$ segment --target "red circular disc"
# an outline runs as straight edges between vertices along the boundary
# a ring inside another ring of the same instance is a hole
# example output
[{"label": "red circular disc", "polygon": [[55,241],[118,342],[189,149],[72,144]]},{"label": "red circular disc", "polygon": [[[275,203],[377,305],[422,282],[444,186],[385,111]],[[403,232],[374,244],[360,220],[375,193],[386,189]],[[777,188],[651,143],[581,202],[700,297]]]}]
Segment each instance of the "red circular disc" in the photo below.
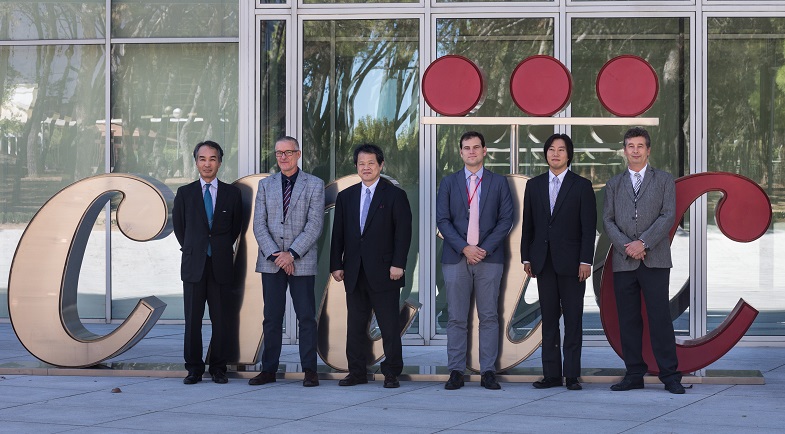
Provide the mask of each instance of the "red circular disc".
[{"label": "red circular disc", "polygon": [[535,55],[525,59],[517,65],[511,76],[510,83],[510,91],[514,102],[522,111],[532,116],[550,116],[562,110],[569,102],[572,90],[572,83],[571,74],[561,62],[553,57],[544,55]]},{"label": "red circular disc", "polygon": [[482,72],[477,65],[467,58],[457,55],[446,55],[432,62],[423,75],[422,84],[422,91],[425,101],[433,110],[442,115],[449,116],[463,116],[477,109],[483,103],[485,92],[485,84]]},{"label": "red circular disc", "polygon": [[657,74],[647,61],[637,56],[629,55],[621,55],[610,60],[601,68],[596,81],[596,90],[599,101],[608,111],[617,116],[632,117],[642,114],[653,105],[657,97],[659,87]]}]

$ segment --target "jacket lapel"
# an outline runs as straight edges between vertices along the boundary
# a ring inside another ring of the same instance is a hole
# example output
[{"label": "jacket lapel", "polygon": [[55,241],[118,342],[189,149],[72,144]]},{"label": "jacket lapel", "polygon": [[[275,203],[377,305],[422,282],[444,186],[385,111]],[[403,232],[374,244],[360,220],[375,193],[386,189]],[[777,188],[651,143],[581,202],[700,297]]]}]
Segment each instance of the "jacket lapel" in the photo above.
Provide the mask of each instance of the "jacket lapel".
[{"label": "jacket lapel", "polygon": [[197,180],[194,184],[193,189],[194,199],[197,205],[197,209],[201,209],[202,211],[201,213],[197,213],[201,216],[201,219],[206,227],[209,227],[209,223],[207,219],[206,209],[204,204],[204,200],[203,189],[201,185],[201,181]]}]

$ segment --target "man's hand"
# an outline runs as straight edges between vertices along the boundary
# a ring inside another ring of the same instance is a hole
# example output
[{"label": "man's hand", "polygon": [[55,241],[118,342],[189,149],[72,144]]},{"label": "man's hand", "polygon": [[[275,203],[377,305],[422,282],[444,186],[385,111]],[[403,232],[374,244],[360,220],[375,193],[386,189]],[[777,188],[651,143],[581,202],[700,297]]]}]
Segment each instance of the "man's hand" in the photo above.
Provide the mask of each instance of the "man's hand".
[{"label": "man's hand", "polygon": [[528,277],[532,278],[536,278],[536,276],[532,273],[531,264],[527,262],[528,263],[524,263],[524,270]]},{"label": "man's hand", "polygon": [[331,274],[333,278],[336,282],[341,282],[344,278],[344,270],[336,270],[331,273]]},{"label": "man's hand", "polygon": [[390,268],[390,279],[393,280],[398,280],[402,277],[404,273],[404,269],[392,266]]},{"label": "man's hand", "polygon": [[293,265],[294,259],[290,252],[286,251],[278,252],[271,254],[276,257],[274,261],[275,265],[276,265],[280,268],[284,268],[288,265]]},{"label": "man's hand", "polygon": [[587,264],[580,264],[579,267],[579,282],[582,282],[586,280],[590,276],[591,272],[591,266]]},{"label": "man's hand", "polygon": [[480,248],[477,246],[468,245],[461,251],[467,259],[467,263],[471,265],[475,265],[482,261],[486,257],[487,253],[484,249]]},{"label": "man's hand", "polygon": [[645,248],[642,241],[637,240],[629,243],[625,244],[625,253],[629,256],[635,259],[642,260],[645,256]]}]

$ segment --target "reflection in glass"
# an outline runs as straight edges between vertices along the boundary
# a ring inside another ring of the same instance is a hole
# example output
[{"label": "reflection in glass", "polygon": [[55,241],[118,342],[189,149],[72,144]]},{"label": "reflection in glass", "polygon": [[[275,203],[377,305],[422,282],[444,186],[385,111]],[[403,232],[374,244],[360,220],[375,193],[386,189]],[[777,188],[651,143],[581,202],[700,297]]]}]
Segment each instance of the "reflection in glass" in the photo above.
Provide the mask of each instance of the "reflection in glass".
[{"label": "reflection in glass", "polygon": [[30,40],[43,39],[54,40],[77,39],[101,39],[105,37],[106,0],[42,1],[24,1],[2,0],[0,4],[0,26],[0,40]]},{"label": "reflection in glass", "polygon": [[286,133],[286,103],[287,99],[286,90],[286,23],[282,21],[261,21],[260,40],[260,65],[259,75],[260,99],[259,107],[260,115],[260,142],[259,146],[260,166],[260,173],[268,173],[276,169],[276,160],[273,154],[275,141]]},{"label": "reflection in glass", "polygon": [[708,239],[708,284],[708,330],[715,329],[741,297],[761,311],[747,335],[785,336],[785,270],[777,265],[785,245],[785,167],[783,163],[785,139],[785,124],[781,121],[785,116],[785,18],[736,18],[712,17],[708,20],[707,137],[708,170],[738,173],[751,179],[764,189],[772,202],[773,217],[770,229],[763,237],[750,243],[736,243],[724,236],[717,227],[714,218],[714,209],[720,197],[719,193],[708,194]]},{"label": "reflection in glass", "polygon": [[[419,21],[415,19],[385,20],[304,21],[302,144],[305,149],[302,162],[303,169],[321,178],[327,183],[337,178],[356,173],[351,154],[355,146],[367,142],[378,144],[385,153],[384,175],[394,178],[407,193],[413,215],[413,239],[406,270],[406,287],[402,289],[401,299],[412,298],[418,301],[419,287],[417,280],[419,226],[419,135]],[[333,223],[328,219],[320,245],[324,245]],[[316,299],[320,300],[326,281],[318,280]],[[326,258],[328,250],[320,249],[320,264]],[[318,275],[325,279],[329,274],[326,270]],[[417,324],[409,332],[418,333]]]},{"label": "reflection in glass", "polygon": [[[43,204],[62,188],[76,181],[104,171],[104,148],[99,120],[103,118],[104,82],[104,51],[102,46],[49,45],[35,46],[0,47],[0,75],[2,79],[0,122],[0,245],[4,253],[0,258],[0,317],[7,317],[7,283],[13,252],[28,222]],[[103,254],[97,250],[90,250],[95,256],[87,256],[83,265],[103,260]],[[80,282],[80,294],[90,285]],[[102,286],[104,272],[97,275]]]},{"label": "reflection in glass", "polygon": [[112,2],[112,37],[136,38],[155,37],[204,37],[239,36],[239,2],[235,0],[191,0],[186,2],[177,0],[148,1],[144,0],[125,0]]},{"label": "reflection in glass", "polygon": [[[163,182],[174,191],[180,186],[196,180],[198,176],[192,154],[193,148],[198,142],[208,139],[218,142],[225,152],[219,174],[220,180],[230,183],[237,179],[238,161],[238,52],[235,44],[117,44],[112,47],[112,95],[111,160],[112,172],[137,173],[153,177]],[[125,318],[140,297],[154,294],[169,304],[162,319],[182,319],[179,245],[173,235],[162,240],[140,243],[128,240],[118,231],[113,230],[112,245],[113,318]],[[151,270],[142,275],[138,270]]]},{"label": "reflection in glass", "polygon": [[[517,64],[529,56],[538,54],[553,55],[553,18],[516,18],[512,19],[437,19],[437,58],[451,53],[461,55],[472,60],[484,72],[487,91],[485,100],[480,108],[469,116],[501,117],[506,116],[527,116],[513,103],[509,88],[510,77]],[[438,183],[446,176],[462,168],[463,163],[459,154],[459,140],[464,131],[473,130],[481,132],[485,137],[488,150],[484,166],[498,174],[512,173],[510,165],[510,126],[441,126],[437,129],[436,164],[436,178]],[[441,265],[442,239],[436,239],[436,276],[437,291],[433,308],[437,334],[445,334],[448,317]],[[539,310],[533,314],[527,310],[527,305],[522,302],[513,322],[514,331],[521,337],[530,331],[539,319]],[[519,143],[522,164],[519,173],[531,176],[531,169],[523,163],[530,148],[537,150],[539,145],[533,140],[547,138],[550,133],[541,138],[532,137],[522,126],[519,130]],[[525,290],[527,295],[533,292],[536,301],[536,287],[529,285]],[[530,296],[524,296],[527,303],[531,303]],[[537,168],[534,173],[540,173],[541,169]]]}]

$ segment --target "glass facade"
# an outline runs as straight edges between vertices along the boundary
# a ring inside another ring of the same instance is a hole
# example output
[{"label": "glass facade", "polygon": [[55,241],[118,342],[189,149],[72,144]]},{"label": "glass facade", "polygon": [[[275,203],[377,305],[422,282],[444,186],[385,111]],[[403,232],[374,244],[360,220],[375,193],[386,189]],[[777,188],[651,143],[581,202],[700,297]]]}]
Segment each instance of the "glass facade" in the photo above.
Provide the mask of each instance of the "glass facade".
[{"label": "glass facade", "polygon": [[[461,168],[457,139],[467,128],[484,132],[489,146],[488,166],[497,173],[533,176],[546,171],[541,144],[553,131],[570,133],[577,147],[572,170],[592,180],[601,210],[604,182],[625,167],[620,151],[624,126],[422,126],[419,117],[435,115],[420,95],[420,78],[430,62],[449,53],[467,56],[483,70],[487,86],[484,104],[468,117],[526,117],[511,100],[509,78],[518,63],[533,54],[553,55],[568,67],[573,81],[571,104],[556,117],[614,117],[598,101],[595,86],[598,72],[607,61],[620,54],[632,54],[648,60],[659,77],[659,97],[643,117],[659,118],[659,125],[652,127],[652,165],[678,176],[721,170],[749,177],[770,195],[774,215],[770,230],[759,240],[740,244],[723,236],[713,214],[721,193],[708,193],[685,214],[673,242],[674,268],[671,276],[674,322],[679,335],[697,337],[716,328],[742,297],[762,312],[745,338],[753,342],[785,338],[785,274],[776,266],[783,253],[783,146],[785,142],[785,12],[771,1],[707,2],[557,1],[339,1],[229,0],[177,1],[85,0],[81,1],[0,1],[0,240],[4,254],[0,258],[0,318],[7,318],[6,285],[14,249],[32,215],[57,191],[75,181],[101,173],[138,173],[156,178],[173,190],[196,177],[189,150],[206,137],[220,142],[226,152],[221,178],[228,183],[248,174],[277,171],[271,152],[277,136],[294,134],[303,144],[302,168],[328,182],[355,173],[350,152],[360,142],[377,142],[386,152],[385,175],[395,179],[408,194],[416,223],[402,299],[417,299],[423,306],[406,339],[413,344],[443,341],[447,310],[439,260],[441,249],[434,222],[435,195],[442,177]],[[79,285],[80,316],[97,321],[122,321],[140,296],[155,295],[169,304],[164,319],[182,321],[178,247],[174,237],[138,244],[124,238],[112,224],[113,204],[96,224],[87,250]],[[585,337],[603,341],[595,292],[600,276],[593,276],[585,302]],[[536,319],[536,281],[526,291],[515,326],[524,334]],[[326,215],[317,288],[324,288],[331,216]],[[601,262],[608,247],[599,226],[596,262]]]}]

